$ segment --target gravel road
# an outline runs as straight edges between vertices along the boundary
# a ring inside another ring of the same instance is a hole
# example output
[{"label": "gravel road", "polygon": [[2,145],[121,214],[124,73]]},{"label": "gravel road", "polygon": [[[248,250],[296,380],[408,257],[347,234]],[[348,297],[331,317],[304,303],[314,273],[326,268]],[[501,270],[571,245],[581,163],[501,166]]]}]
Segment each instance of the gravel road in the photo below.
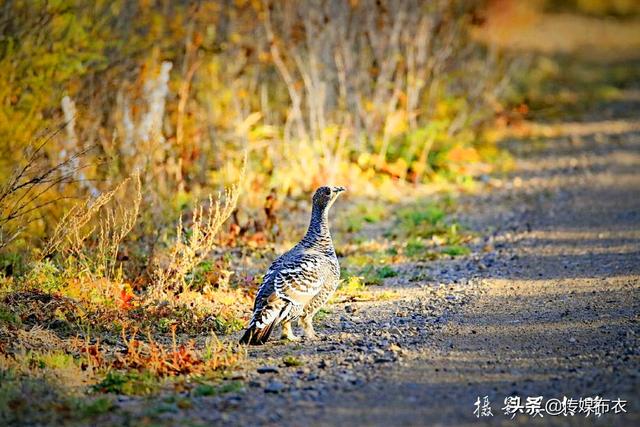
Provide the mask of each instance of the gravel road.
[{"label": "gravel road", "polygon": [[[286,343],[274,341],[262,347],[250,347],[247,365],[229,376],[243,389],[217,396],[195,397],[184,411],[161,413],[159,422],[178,425],[276,425],[280,426],[513,425],[640,425],[640,326],[640,133],[631,126],[612,126],[592,120],[587,125],[571,124],[568,135],[529,142],[515,141],[509,145],[518,163],[507,179],[487,179],[483,191],[460,198],[458,219],[479,234],[470,257],[393,266],[400,273],[375,292],[397,291],[398,298],[335,304],[317,329],[323,339],[312,343]],[[611,400],[608,413],[586,417],[578,405],[575,415],[551,415],[545,411],[547,401],[565,397],[574,399],[598,397]],[[513,419],[502,411],[507,397],[519,397],[524,406],[528,397],[542,396],[540,416],[534,417],[535,400]],[[475,402],[486,397],[493,416],[475,417]],[[626,400],[625,412],[615,413],[613,400]],[[131,402],[131,415],[139,404]]]},{"label": "gravel road", "polygon": [[[567,138],[548,140],[541,147],[521,149],[519,166],[507,189],[494,194],[482,201],[468,199],[468,208],[477,224],[498,229],[488,240],[498,251],[482,258],[482,280],[470,302],[453,313],[442,328],[429,333],[424,344],[413,350],[406,361],[379,372],[376,378],[354,392],[334,394],[323,400],[323,406],[314,409],[312,418],[316,425],[502,425],[527,424],[533,421],[531,415],[519,414],[513,420],[502,411],[507,396],[520,396],[524,405],[526,397],[543,396],[543,403],[549,399],[600,397],[627,400],[626,413],[605,413],[597,422],[602,425],[640,425],[640,339],[640,133],[618,135],[590,135],[578,140]],[[594,423],[594,415],[550,416],[542,411],[535,425],[582,425]],[[477,418],[474,413],[476,398],[488,396],[493,416]],[[284,419],[296,424],[292,414]]]},{"label": "gravel road", "polygon": [[[322,330],[326,339],[313,345],[276,343],[250,351],[252,365],[237,375],[250,385],[244,392],[197,403],[192,414],[201,421],[261,425],[517,425],[534,421],[531,415],[519,412],[513,420],[503,412],[506,396],[519,396],[523,405],[528,397],[543,396],[542,409],[549,399],[601,397],[626,400],[626,413],[605,412],[597,422],[606,425],[640,425],[639,361],[640,265],[640,133],[607,133],[606,125],[603,132],[575,137],[559,137],[534,144],[518,142],[511,145],[518,162],[515,172],[507,179],[486,184],[495,188],[485,196],[468,196],[461,199],[461,220],[484,235],[473,255],[465,259],[400,267],[404,274],[430,278],[424,281],[398,280],[386,287],[402,287],[402,299],[384,302],[337,304]],[[543,410],[534,422],[540,425],[581,425],[596,421],[593,412],[588,418],[578,410],[574,416],[551,416]],[[474,413],[476,399],[487,397],[494,416],[477,418]],[[304,365],[287,367],[282,358],[291,354]]]}]

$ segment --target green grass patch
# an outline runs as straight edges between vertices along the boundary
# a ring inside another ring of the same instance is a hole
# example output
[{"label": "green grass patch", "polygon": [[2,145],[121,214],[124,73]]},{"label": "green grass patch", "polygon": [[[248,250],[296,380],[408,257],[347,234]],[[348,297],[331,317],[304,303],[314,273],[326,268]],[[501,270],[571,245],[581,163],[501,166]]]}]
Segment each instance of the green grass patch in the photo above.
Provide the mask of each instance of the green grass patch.
[{"label": "green grass patch", "polygon": [[398,274],[392,267],[388,266],[384,266],[382,267],[377,269],[376,273],[379,277],[383,279],[386,278],[396,277]]},{"label": "green grass patch", "polygon": [[242,330],[244,328],[244,324],[242,320],[236,317],[224,317],[220,315],[217,315],[214,320],[216,332],[225,335]]},{"label": "green grass patch", "polygon": [[386,236],[395,239],[407,239],[404,248],[404,253],[408,258],[435,259],[442,255],[449,255],[453,256],[466,255],[471,251],[463,245],[470,239],[471,234],[448,216],[454,205],[452,199],[444,199],[439,205],[433,204],[417,203],[398,210],[396,214],[395,226]]},{"label": "green grass patch", "polygon": [[22,324],[20,317],[15,313],[8,307],[0,303],[0,325],[4,325],[19,326]]},{"label": "green grass patch", "polygon": [[330,309],[322,308],[314,315],[314,320],[321,322],[330,314],[334,312]]},{"label": "green grass patch", "polygon": [[386,213],[387,209],[385,205],[367,202],[366,203],[362,203],[349,210],[342,219],[343,223],[338,224],[348,232],[353,233],[361,231],[366,223],[376,223],[381,221]]},{"label": "green grass patch", "polygon": [[423,253],[426,249],[426,248],[425,244],[420,240],[414,238],[407,242],[406,248],[406,252],[407,256],[412,257],[414,257],[418,255]]},{"label": "green grass patch", "polygon": [[230,393],[236,393],[240,392],[244,390],[244,384],[239,381],[231,381],[220,385],[204,384],[200,384],[192,390],[192,395],[197,397],[204,396],[215,396]]},{"label": "green grass patch", "polygon": [[159,378],[148,372],[131,372],[109,371],[106,375],[103,380],[93,386],[93,390],[97,392],[130,395],[148,395],[158,391],[161,385]]},{"label": "green grass patch", "polygon": [[94,417],[108,412],[115,408],[114,402],[108,397],[104,396],[91,400],[78,400],[76,404],[77,406],[76,408],[84,418]]},{"label": "green grass patch", "polygon": [[353,301],[361,301],[386,300],[396,298],[396,293],[388,291],[384,292],[372,292],[367,288],[373,284],[380,284],[376,282],[368,283],[364,277],[353,275],[342,281],[332,301],[338,301],[342,300]]},{"label": "green grass patch", "polygon": [[363,253],[361,254],[354,254],[346,257],[344,264],[345,264],[351,267],[363,267],[370,264],[375,263],[375,259],[367,253]]},{"label": "green grass patch", "polygon": [[300,366],[304,365],[304,361],[303,361],[296,357],[292,355],[286,355],[288,356],[284,356],[282,360],[285,366],[290,367]]},{"label": "green grass patch", "polygon": [[445,247],[441,249],[441,253],[451,256],[455,257],[456,256],[466,255],[470,254],[471,250],[467,247],[465,246],[455,245],[451,245]]},{"label": "green grass patch", "polygon": [[447,230],[446,215],[445,211],[441,208],[435,205],[417,205],[404,208],[399,210],[396,215],[396,226],[391,234],[408,237],[413,237],[430,238],[433,236],[446,234]]},{"label": "green grass patch", "polygon": [[362,292],[366,291],[366,286],[364,282],[361,277],[355,276],[351,276],[340,284],[338,289],[343,293],[350,294]]}]

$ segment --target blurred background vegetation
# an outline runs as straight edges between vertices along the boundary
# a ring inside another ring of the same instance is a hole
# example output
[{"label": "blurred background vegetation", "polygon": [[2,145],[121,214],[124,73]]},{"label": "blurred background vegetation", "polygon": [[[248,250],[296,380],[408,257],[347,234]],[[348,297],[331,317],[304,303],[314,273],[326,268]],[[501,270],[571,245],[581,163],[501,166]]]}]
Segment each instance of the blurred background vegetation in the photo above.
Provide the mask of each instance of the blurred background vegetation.
[{"label": "blurred background vegetation", "polygon": [[[143,183],[145,212],[155,231],[165,225],[165,216],[174,220],[178,211],[237,178],[244,150],[250,153],[241,204],[248,210],[260,207],[272,189],[280,196],[299,196],[326,182],[340,182],[357,193],[374,195],[385,180],[421,183],[441,177],[454,179],[488,168],[480,162],[493,153],[483,132],[494,116],[507,85],[509,62],[497,51],[470,40],[469,28],[481,22],[479,3],[462,1],[344,1],[276,2],[254,1],[144,1],[6,1],[2,7],[0,53],[0,99],[1,181],[6,181],[17,163],[25,160],[23,149],[64,126],[43,148],[51,166],[63,161],[78,168],[67,184],[51,190],[45,197],[96,195],[139,170]],[[41,218],[32,224],[31,236],[46,236],[67,203],[59,202],[47,205]],[[68,160],[81,151],[82,158]]]},{"label": "blurred background vegetation", "polygon": [[[356,194],[379,195],[382,187],[392,193],[397,185],[451,180],[460,182],[508,163],[494,146],[496,117],[508,120],[529,111],[516,80],[531,64],[530,58],[515,57],[502,50],[499,42],[515,44],[524,24],[546,12],[566,12],[632,18],[638,14],[639,4],[631,0],[530,1],[410,1],[390,2],[369,0],[296,2],[247,0],[219,1],[31,1],[7,0],[0,9],[0,100],[0,182],[8,181],[15,169],[32,156],[28,151],[46,140],[41,153],[51,167],[58,165],[65,178],[20,211],[38,212],[38,218],[30,217],[29,232],[21,235],[31,246],[49,234],[73,198],[92,197],[115,186],[136,171],[141,177],[144,190],[142,223],[148,232],[166,229],[180,213],[213,191],[237,180],[244,151],[249,157],[239,212],[233,219],[243,231],[263,228],[255,223],[268,195],[301,197],[322,183],[339,182]],[[13,219],[2,223],[5,238],[24,223]],[[500,31],[487,31],[487,22],[498,22]]]}]

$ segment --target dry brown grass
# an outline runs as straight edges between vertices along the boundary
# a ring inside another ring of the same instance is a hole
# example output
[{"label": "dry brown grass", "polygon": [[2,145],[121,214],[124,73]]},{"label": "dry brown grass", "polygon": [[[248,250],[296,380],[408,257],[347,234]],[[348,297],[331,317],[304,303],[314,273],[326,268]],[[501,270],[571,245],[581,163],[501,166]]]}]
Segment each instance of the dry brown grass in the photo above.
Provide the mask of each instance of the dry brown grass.
[{"label": "dry brown grass", "polygon": [[134,227],[137,219],[142,198],[141,183],[139,173],[134,173],[133,178],[135,187],[132,200],[125,204],[118,201],[117,205],[111,209],[106,209],[105,215],[100,220],[98,239],[98,259],[102,260],[104,267],[104,273],[106,277],[114,277],[118,252],[121,243]]},{"label": "dry brown grass", "polygon": [[121,343],[124,347],[124,351],[114,351],[98,342],[92,344],[87,340],[74,339],[75,346],[86,358],[86,368],[104,372],[113,370],[147,372],[156,377],[169,377],[183,375],[203,375],[234,367],[246,356],[246,351],[238,345],[222,343],[215,335],[208,338],[202,347],[198,348],[193,340],[182,343],[178,343],[175,324],[171,329],[171,336],[170,343],[164,345],[148,331],[144,340],[139,338],[139,331],[134,327],[129,335],[126,328],[122,328]]},{"label": "dry brown grass", "polygon": [[206,258],[219,243],[219,233],[223,224],[227,221],[236,208],[240,193],[240,189],[245,173],[246,157],[238,182],[229,188],[225,189],[224,194],[219,193],[214,203],[213,196],[209,196],[208,205],[201,204],[194,210],[188,235],[184,231],[184,224],[181,216],[176,227],[176,235],[174,243],[170,249],[168,259],[163,266],[157,266],[153,273],[155,281],[151,295],[157,297],[164,296],[167,292],[177,290],[181,287],[188,288],[186,281],[186,275],[206,259]]},{"label": "dry brown grass", "polygon": [[[102,193],[95,199],[87,198],[83,203],[73,206],[61,219],[41,252],[41,260],[54,254],[59,254],[65,257],[73,256],[88,267],[97,277],[113,277],[115,272],[118,250],[125,237],[130,233],[136,222],[142,198],[142,193],[140,177],[138,173],[124,180],[113,189]],[[134,182],[133,197],[125,203],[118,199],[118,193],[124,190],[132,179]],[[97,245],[95,253],[87,254],[87,240],[96,233]],[[108,206],[111,202],[116,206]],[[97,225],[94,223],[98,219]]]}]

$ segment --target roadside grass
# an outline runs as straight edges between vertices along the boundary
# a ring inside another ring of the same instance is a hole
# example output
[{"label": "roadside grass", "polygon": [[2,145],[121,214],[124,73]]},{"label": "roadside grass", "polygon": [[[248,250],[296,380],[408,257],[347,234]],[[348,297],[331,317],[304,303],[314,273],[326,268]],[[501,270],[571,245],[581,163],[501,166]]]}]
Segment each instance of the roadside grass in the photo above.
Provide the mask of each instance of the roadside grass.
[{"label": "roadside grass", "polygon": [[60,422],[68,417],[83,418],[99,410],[100,404],[95,404],[92,398],[83,398],[82,392],[93,379],[93,373],[82,369],[82,358],[78,358],[61,350],[50,351],[26,351],[10,355],[0,354],[0,419],[10,425],[15,423],[40,424],[50,424]]},{"label": "roadside grass", "polygon": [[[342,276],[343,281],[338,290],[336,297],[338,301],[351,300],[378,300],[394,297],[383,292],[372,292],[370,287],[383,285],[386,281],[398,277],[403,280],[402,275],[394,265],[410,262],[435,260],[445,257],[455,257],[468,255],[471,251],[467,245],[474,235],[452,218],[456,208],[455,200],[447,195],[435,202],[420,201],[407,204],[389,213],[387,218],[380,217],[378,227],[368,229],[367,234],[363,235],[358,231],[343,231],[344,237],[350,242],[345,246],[341,255]],[[361,203],[352,212],[362,212]]]},{"label": "roadside grass", "polygon": [[327,307],[325,307],[318,310],[314,317],[314,321],[319,322],[323,322],[327,317],[329,315],[333,313],[333,312],[334,311]]},{"label": "roadside grass", "polygon": [[[386,237],[396,242],[399,253],[411,260],[433,260],[445,256],[455,257],[469,254],[470,250],[466,245],[474,235],[450,217],[455,210],[455,202],[450,197],[444,197],[440,203],[426,202],[418,202],[402,208],[396,212],[393,226],[385,233]],[[405,241],[404,245],[398,243]]]},{"label": "roadside grass", "polygon": [[139,334],[137,330],[122,329],[120,338],[104,334],[99,340],[74,336],[62,339],[52,332],[36,325],[27,330],[20,328],[0,332],[1,340],[14,342],[9,349],[4,343],[0,348],[0,420],[9,424],[18,422],[31,424],[79,422],[112,410],[115,404],[112,395],[147,396],[164,396],[181,390],[191,396],[211,395],[206,389],[215,389],[217,394],[238,390],[237,386],[224,381],[225,376],[246,358],[246,349],[236,344],[223,343],[214,335],[199,343],[178,337],[173,326],[170,335]]},{"label": "roadside grass", "polygon": [[60,386],[46,378],[22,378],[16,379],[12,378],[4,373],[0,387],[0,419],[7,425],[61,425],[71,421],[87,423],[94,417],[111,411],[115,406],[115,398],[108,396],[93,397],[70,393]]},{"label": "roadside grass", "polygon": [[285,366],[290,367],[302,366],[306,363],[303,360],[295,356],[291,355],[287,355],[282,358],[282,361]]},{"label": "roadside grass", "polygon": [[215,385],[206,383],[200,384],[193,389],[191,395],[196,397],[207,396],[215,396],[230,393],[238,393],[243,391],[245,387],[243,382],[239,381],[232,381],[219,385]]},{"label": "roadside grass", "polygon": [[330,303],[337,303],[361,301],[384,301],[394,299],[398,297],[396,293],[389,291],[372,291],[361,276],[349,276],[347,279],[342,281],[335,294],[330,301]]},{"label": "roadside grass", "polygon": [[361,231],[366,224],[374,224],[383,220],[388,213],[388,205],[385,205],[378,202],[368,200],[359,203],[349,209],[345,214],[341,216],[337,224],[338,228],[348,233],[356,233]]}]

